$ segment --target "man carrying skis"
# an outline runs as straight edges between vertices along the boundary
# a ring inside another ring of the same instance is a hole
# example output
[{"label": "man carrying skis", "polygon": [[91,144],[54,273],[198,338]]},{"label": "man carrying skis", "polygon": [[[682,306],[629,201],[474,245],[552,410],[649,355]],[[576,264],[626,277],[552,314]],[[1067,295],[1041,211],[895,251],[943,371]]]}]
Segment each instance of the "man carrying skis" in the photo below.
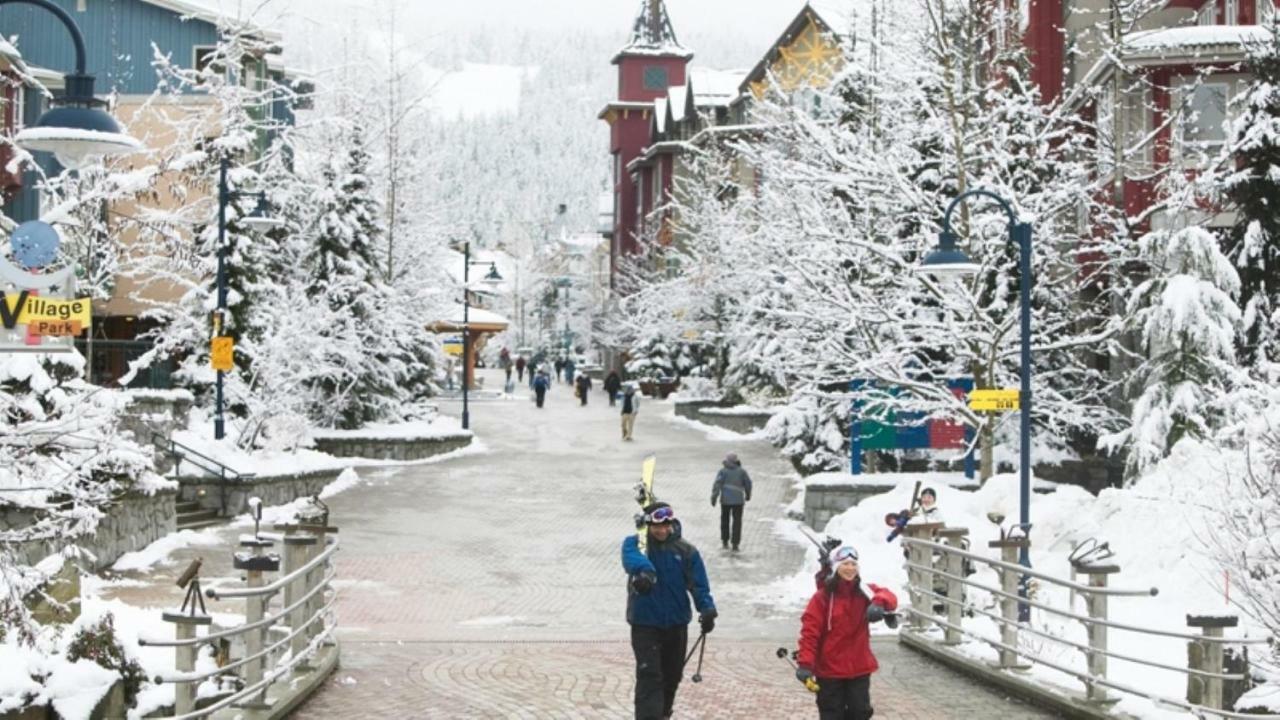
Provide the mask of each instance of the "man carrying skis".
[{"label": "man carrying skis", "polygon": [[738,551],[741,540],[744,506],[751,498],[752,484],[749,474],[744,470],[736,453],[728,453],[714,481],[711,496],[711,504],[714,508],[718,500],[721,505],[721,536],[723,548],[728,548],[732,540],[732,551]]},{"label": "man carrying skis", "polygon": [[682,678],[688,642],[688,626],[692,619],[690,595],[697,609],[702,633],[711,633],[717,614],[702,558],[695,547],[681,537],[681,527],[668,503],[654,502],[643,509],[647,535],[647,553],[640,552],[637,535],[629,535],[622,543],[621,554],[623,567],[629,577],[628,590],[627,620],[631,627],[631,641],[636,661],[635,720],[661,720],[672,716],[675,695]]},{"label": "man carrying skis", "polygon": [[811,598],[802,618],[796,676],[802,683],[816,678],[819,685],[816,701],[820,720],[869,720],[874,713],[870,700],[870,675],[879,668],[871,649],[869,624],[884,620],[897,606],[897,598],[890,590],[871,584],[862,586],[857,551],[852,546],[842,545],[831,552],[829,558],[836,572]]}]

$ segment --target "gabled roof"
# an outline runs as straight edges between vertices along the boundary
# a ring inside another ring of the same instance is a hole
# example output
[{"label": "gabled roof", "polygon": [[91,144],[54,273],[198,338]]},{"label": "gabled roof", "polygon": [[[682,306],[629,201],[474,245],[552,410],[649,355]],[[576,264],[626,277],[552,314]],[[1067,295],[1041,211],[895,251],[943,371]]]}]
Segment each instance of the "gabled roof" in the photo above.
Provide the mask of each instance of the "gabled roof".
[{"label": "gabled roof", "polygon": [[[220,10],[215,6],[195,0],[140,0],[141,2],[168,10],[184,16],[189,16],[216,25],[222,22],[237,20],[235,13]],[[246,21],[247,25],[256,33],[269,40],[278,41],[283,40],[283,34],[278,31],[263,27],[255,23]]]},{"label": "gabled roof", "polygon": [[867,4],[870,0],[808,0],[777,40],[773,43],[760,60],[746,75],[742,80],[739,87],[740,93],[746,93],[751,83],[763,80],[770,65],[774,62],[782,48],[792,42],[804,29],[812,18],[820,29],[833,35],[838,38],[844,38],[853,27],[854,20],[861,15],[856,12],[857,8]]},{"label": "gabled roof", "polygon": [[693,68],[689,70],[690,77],[689,84],[693,91],[694,105],[700,107],[729,105],[739,94],[739,88],[747,75],[746,70],[734,70],[724,71],[700,68]]}]

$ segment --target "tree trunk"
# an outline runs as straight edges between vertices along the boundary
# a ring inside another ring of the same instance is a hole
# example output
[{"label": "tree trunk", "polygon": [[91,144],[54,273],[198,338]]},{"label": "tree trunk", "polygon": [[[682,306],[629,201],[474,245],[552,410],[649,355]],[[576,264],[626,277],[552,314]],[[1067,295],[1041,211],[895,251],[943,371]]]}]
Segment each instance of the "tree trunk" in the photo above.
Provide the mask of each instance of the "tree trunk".
[{"label": "tree trunk", "polygon": [[983,485],[995,472],[994,454],[994,422],[988,417],[987,420],[980,429],[980,481]]}]

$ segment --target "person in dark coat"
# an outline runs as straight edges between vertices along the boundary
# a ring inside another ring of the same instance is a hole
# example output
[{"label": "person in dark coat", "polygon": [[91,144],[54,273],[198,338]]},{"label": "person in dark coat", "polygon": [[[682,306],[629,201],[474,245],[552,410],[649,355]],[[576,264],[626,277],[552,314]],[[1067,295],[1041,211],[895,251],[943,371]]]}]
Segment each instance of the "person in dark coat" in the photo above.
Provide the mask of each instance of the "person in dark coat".
[{"label": "person in dark coat", "polygon": [[565,361],[563,358],[557,357],[554,362],[554,367],[556,374],[557,381],[559,381],[562,377],[563,372],[565,368]]},{"label": "person in dark coat", "polygon": [[588,402],[588,395],[593,386],[592,380],[588,374],[583,373],[578,376],[576,383],[576,393],[580,400],[580,406],[586,406]]},{"label": "person in dark coat", "polygon": [[631,642],[636,661],[635,720],[659,720],[672,717],[675,696],[682,678],[688,643],[688,626],[692,620],[690,597],[699,613],[700,630],[705,634],[713,631],[717,613],[703,561],[695,546],[682,538],[681,527],[668,503],[656,502],[643,508],[648,551],[641,553],[636,534],[628,535],[623,541],[621,551],[623,569],[628,576],[627,622],[631,625]]},{"label": "person in dark coat", "polygon": [[575,378],[576,368],[576,364],[572,358],[570,358],[565,361],[564,368],[564,379],[567,384],[573,384]]},{"label": "person in dark coat", "polygon": [[802,617],[796,676],[802,682],[816,679],[819,686],[816,699],[820,720],[869,720],[875,714],[870,701],[870,677],[879,667],[871,649],[869,624],[887,619],[897,606],[897,597],[889,590],[870,583],[863,589],[856,548],[844,544],[830,552],[830,562],[836,571],[811,598]]},{"label": "person in dark coat", "polygon": [[712,488],[711,503],[713,508],[719,500],[721,507],[721,531],[722,547],[728,548],[731,541],[733,551],[738,551],[741,540],[744,506],[751,499],[752,481],[735,453],[729,453],[723,462],[723,466],[717,474]]},{"label": "person in dark coat", "polygon": [[610,372],[603,383],[603,387],[609,398],[609,406],[615,406],[618,394],[622,386],[622,381],[618,372],[615,370]]},{"label": "person in dark coat", "polygon": [[533,381],[533,387],[535,394],[537,408],[543,408],[547,391],[550,385],[550,379],[544,371],[539,370]]},{"label": "person in dark coat", "polygon": [[633,441],[634,427],[640,404],[640,395],[636,393],[634,384],[628,384],[624,392],[621,403],[621,412],[622,434],[624,441]]},{"label": "person in dark coat", "polygon": [[517,375],[517,381],[523,382],[524,372],[527,364],[525,359],[522,355],[517,357],[515,364]]}]

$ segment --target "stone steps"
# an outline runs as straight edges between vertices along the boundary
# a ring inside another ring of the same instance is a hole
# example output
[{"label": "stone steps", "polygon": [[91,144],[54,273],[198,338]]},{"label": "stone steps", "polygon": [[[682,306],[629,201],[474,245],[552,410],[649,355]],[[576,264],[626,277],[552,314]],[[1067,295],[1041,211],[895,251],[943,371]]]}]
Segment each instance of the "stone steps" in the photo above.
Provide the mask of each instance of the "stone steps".
[{"label": "stone steps", "polygon": [[198,504],[190,503],[183,503],[179,505],[195,505],[197,509],[184,512],[180,509],[176,518],[176,526],[178,530],[198,529],[224,523],[217,510],[207,509],[201,509]]}]

